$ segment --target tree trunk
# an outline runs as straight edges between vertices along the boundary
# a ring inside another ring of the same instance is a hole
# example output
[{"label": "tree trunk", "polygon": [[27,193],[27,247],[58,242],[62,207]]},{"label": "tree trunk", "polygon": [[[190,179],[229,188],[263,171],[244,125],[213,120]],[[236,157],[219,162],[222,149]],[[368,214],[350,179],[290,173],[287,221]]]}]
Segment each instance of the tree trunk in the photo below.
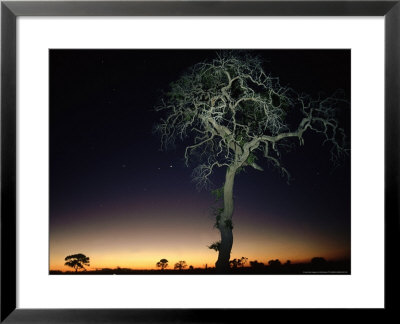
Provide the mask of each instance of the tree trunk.
[{"label": "tree trunk", "polygon": [[236,168],[232,167],[228,167],[226,174],[225,182],[224,187],[224,209],[219,222],[218,227],[220,231],[221,237],[221,242],[219,248],[219,252],[218,259],[216,265],[217,270],[223,272],[229,269],[229,265],[230,255],[233,243],[232,223],[233,207],[233,190],[234,180],[236,172]]}]

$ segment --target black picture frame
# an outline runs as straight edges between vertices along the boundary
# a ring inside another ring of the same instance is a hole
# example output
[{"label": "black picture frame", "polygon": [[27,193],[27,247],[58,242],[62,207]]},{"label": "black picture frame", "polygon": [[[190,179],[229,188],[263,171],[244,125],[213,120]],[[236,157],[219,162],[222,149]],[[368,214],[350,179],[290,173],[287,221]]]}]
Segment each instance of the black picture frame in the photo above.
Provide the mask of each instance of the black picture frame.
[{"label": "black picture frame", "polygon": [[396,270],[395,262],[398,257],[400,223],[399,218],[399,161],[400,149],[399,140],[400,116],[399,112],[400,96],[400,0],[390,1],[267,1],[90,1],[1,1],[1,8],[1,296],[1,323],[128,323],[155,322],[165,323],[232,322],[239,319],[268,318],[274,314],[282,315],[289,309],[109,309],[22,309],[16,308],[16,181],[16,75],[16,19],[20,16],[384,16],[385,22],[385,305],[384,309],[367,310],[347,309],[293,309],[298,320],[305,317],[310,321],[327,318],[344,320],[341,310],[347,313],[346,318],[351,315],[379,318],[397,310],[398,274]]}]

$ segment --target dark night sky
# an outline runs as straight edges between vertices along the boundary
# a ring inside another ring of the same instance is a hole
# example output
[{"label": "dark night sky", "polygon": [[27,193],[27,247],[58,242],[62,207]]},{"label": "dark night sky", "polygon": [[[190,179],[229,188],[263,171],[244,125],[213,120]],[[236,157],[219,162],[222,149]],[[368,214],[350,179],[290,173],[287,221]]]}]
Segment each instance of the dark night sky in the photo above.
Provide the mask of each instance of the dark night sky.
[{"label": "dark night sky", "polygon": [[[160,139],[152,133],[152,128],[160,116],[153,109],[170,83],[178,78],[184,70],[195,63],[215,57],[215,51],[203,50],[50,50],[50,267],[61,269],[66,254],[81,252],[91,256],[93,267],[125,266],[135,268],[152,268],[159,259],[166,257],[171,263],[184,260],[193,265],[214,264],[217,254],[205,246],[218,238],[218,232],[213,228],[214,220],[209,211],[214,199],[208,192],[197,192],[190,176],[193,169],[183,166],[183,145],[171,151],[160,151]],[[263,262],[273,258],[297,260],[303,260],[318,256],[329,258],[346,258],[350,256],[350,156],[335,170],[329,160],[329,145],[322,146],[321,137],[309,133],[305,138],[305,146],[296,148],[283,156],[283,162],[294,178],[289,186],[278,172],[264,163],[265,171],[248,170],[238,176],[235,182],[234,246],[231,257],[245,256]],[[337,89],[343,89],[350,101],[350,50],[266,50],[254,52],[265,59],[265,70],[280,78],[281,84],[290,86],[298,91],[316,95],[320,92],[331,94]],[[350,108],[341,113],[341,120],[350,138]],[[223,184],[222,172],[218,172],[213,179],[217,188]]]}]

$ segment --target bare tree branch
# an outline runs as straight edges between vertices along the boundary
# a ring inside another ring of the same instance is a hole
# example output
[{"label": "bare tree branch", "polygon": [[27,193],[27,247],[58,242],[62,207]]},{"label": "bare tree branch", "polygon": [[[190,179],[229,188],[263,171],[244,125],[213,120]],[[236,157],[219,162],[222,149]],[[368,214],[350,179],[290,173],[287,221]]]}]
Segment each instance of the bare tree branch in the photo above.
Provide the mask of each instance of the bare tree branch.
[{"label": "bare tree branch", "polygon": [[[210,62],[202,62],[195,65],[178,80],[172,83],[169,91],[156,110],[165,113],[156,128],[161,136],[162,149],[175,144],[176,139],[183,140],[188,137],[193,138],[193,144],[187,146],[184,155],[185,162],[188,166],[193,156],[199,157],[200,163],[194,170],[193,179],[199,188],[209,187],[210,183],[209,179],[216,167],[229,167],[235,169],[250,166],[257,170],[264,169],[254,161],[256,156],[262,156],[280,170],[283,176],[290,180],[290,174],[281,162],[281,151],[284,143],[292,139],[297,139],[299,145],[304,145],[304,132],[314,132],[323,136],[323,143],[331,144],[331,159],[335,164],[340,157],[347,154],[344,130],[339,127],[336,116],[337,109],[344,101],[342,94],[338,92],[329,97],[312,98],[304,94],[297,94],[293,89],[281,85],[278,78],[270,76],[264,72],[261,61],[257,58],[245,55],[240,56],[233,53],[225,53]],[[301,116],[296,124],[287,116],[292,116],[295,111]]]}]

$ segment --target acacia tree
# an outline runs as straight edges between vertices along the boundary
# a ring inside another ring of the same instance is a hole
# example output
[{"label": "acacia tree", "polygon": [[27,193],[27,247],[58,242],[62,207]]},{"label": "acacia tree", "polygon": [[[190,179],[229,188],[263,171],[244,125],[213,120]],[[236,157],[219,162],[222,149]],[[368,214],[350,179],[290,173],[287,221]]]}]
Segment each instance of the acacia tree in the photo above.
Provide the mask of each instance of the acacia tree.
[{"label": "acacia tree", "polygon": [[174,144],[177,140],[192,141],[185,147],[184,158],[187,166],[192,160],[199,161],[193,172],[193,179],[199,189],[210,187],[210,177],[217,168],[226,168],[224,185],[212,192],[222,200],[222,206],[216,210],[216,227],[220,231],[221,239],[208,247],[219,252],[216,268],[222,271],[228,269],[233,240],[233,228],[232,217],[234,209],[233,192],[235,177],[243,168],[253,168],[263,172],[262,167],[257,163],[262,157],[271,164],[289,181],[290,173],[281,161],[281,152],[291,147],[291,141],[300,145],[305,145],[304,135],[307,131],[322,135],[322,141],[331,143],[331,158],[334,162],[346,152],[344,130],[339,127],[336,115],[337,106],[344,101],[339,91],[328,97],[312,98],[308,95],[296,93],[293,89],[280,85],[279,78],[271,76],[264,71],[261,59],[246,54],[240,55],[231,52],[219,55],[212,61],[195,64],[175,82],[171,83],[169,91],[155,109],[165,113],[155,128],[161,136],[162,149]]},{"label": "acacia tree", "polygon": [[187,266],[186,261],[181,261],[177,262],[174,266],[174,269],[177,270],[182,270],[186,268]]},{"label": "acacia tree", "polygon": [[168,260],[166,259],[161,259],[160,261],[156,263],[156,265],[159,269],[160,267],[162,271],[163,270],[168,267]]},{"label": "acacia tree", "polygon": [[75,269],[75,272],[78,272],[79,269],[85,269],[84,265],[89,266],[90,266],[90,258],[84,255],[85,254],[77,253],[79,254],[70,255],[66,257],[65,258],[65,265],[71,267]]}]

